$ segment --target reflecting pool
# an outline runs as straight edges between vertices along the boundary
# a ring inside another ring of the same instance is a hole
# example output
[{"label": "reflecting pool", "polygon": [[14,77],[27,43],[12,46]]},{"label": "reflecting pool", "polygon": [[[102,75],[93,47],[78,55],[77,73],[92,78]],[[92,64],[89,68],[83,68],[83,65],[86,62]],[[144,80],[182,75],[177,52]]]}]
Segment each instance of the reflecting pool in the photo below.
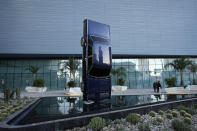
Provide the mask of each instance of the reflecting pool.
[{"label": "reflecting pool", "polygon": [[67,118],[75,116],[79,116],[87,114],[97,113],[100,112],[113,110],[132,107],[159,102],[169,101],[174,100],[180,100],[180,99],[193,97],[196,95],[129,95],[127,96],[114,96],[109,100],[105,100],[101,101],[98,103],[88,104],[84,104],[82,97],[45,97],[40,99],[40,100],[35,107],[26,114],[24,118],[17,123],[18,124],[26,124],[39,122],[44,121],[59,119],[63,118]]}]

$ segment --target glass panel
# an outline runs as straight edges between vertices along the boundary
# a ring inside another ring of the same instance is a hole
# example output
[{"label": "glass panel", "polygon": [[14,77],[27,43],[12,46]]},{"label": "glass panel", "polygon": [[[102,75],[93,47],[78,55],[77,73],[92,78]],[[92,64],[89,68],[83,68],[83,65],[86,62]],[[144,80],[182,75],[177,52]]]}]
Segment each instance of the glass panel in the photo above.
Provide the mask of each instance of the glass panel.
[{"label": "glass panel", "polygon": [[94,63],[99,64],[107,64],[107,65],[111,64],[110,62],[110,58],[111,54],[110,56],[111,51],[111,47],[108,47],[110,46],[106,44],[108,43],[94,42],[93,51],[93,59]]},{"label": "glass panel", "polygon": [[[42,59],[37,60],[33,59],[34,60],[0,60],[0,80],[4,79],[6,83],[7,87],[12,88],[20,87],[24,89],[27,85],[32,86],[33,82],[33,74],[29,71],[24,69],[31,65],[34,66],[39,66],[40,68],[37,75],[37,79],[39,76],[45,80],[45,85],[50,89],[61,89],[65,88],[68,81],[70,80],[69,75],[65,73],[61,73],[60,69],[63,68],[64,63],[68,60],[62,60],[50,59],[40,60]],[[160,80],[162,87],[167,87],[165,82],[165,78],[176,77],[178,87],[180,84],[180,72],[175,71],[172,67],[164,68],[165,64],[170,63],[168,62],[173,62],[174,58],[156,59],[150,58],[152,59],[135,59],[113,59],[113,69],[120,67],[124,67],[126,70],[125,84],[129,88],[151,88],[154,81]],[[183,74],[183,78],[185,85],[192,84],[193,82],[193,73],[186,69]],[[76,74],[76,78],[77,86],[80,86],[82,79],[82,69],[81,65]],[[112,74],[112,85],[115,85],[115,79]],[[197,62],[197,58],[193,58],[190,60]],[[96,53],[99,54],[99,48]],[[67,71],[69,70],[64,70]],[[104,72],[106,71],[101,71]]]}]

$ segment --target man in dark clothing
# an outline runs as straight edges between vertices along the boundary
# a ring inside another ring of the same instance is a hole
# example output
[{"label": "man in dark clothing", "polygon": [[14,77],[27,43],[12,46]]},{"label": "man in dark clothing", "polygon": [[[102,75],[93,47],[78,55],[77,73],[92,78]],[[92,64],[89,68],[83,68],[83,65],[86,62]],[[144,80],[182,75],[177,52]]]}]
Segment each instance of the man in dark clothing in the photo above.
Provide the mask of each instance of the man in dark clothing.
[{"label": "man in dark clothing", "polygon": [[155,81],[153,84],[154,92],[156,92],[157,84]]},{"label": "man in dark clothing", "polygon": [[156,85],[157,89],[157,93],[159,93],[159,88],[162,88],[159,80],[157,83],[157,87]]}]

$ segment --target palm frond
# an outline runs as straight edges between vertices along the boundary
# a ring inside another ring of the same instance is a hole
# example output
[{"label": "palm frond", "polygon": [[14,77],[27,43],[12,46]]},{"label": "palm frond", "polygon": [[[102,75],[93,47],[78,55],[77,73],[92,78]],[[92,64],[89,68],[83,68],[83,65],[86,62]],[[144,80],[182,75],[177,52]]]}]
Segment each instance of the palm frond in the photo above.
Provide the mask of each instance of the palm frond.
[{"label": "palm frond", "polygon": [[69,70],[73,77],[75,77],[76,71],[78,70],[80,63],[79,61],[74,59],[74,57],[69,57],[69,60],[64,64],[64,68]]},{"label": "palm frond", "polygon": [[28,66],[30,67],[26,67],[25,70],[29,70],[32,74],[36,74],[40,68],[41,67],[33,66]]},{"label": "palm frond", "polygon": [[193,62],[191,65],[187,66],[187,69],[194,73],[197,72],[197,64]]}]

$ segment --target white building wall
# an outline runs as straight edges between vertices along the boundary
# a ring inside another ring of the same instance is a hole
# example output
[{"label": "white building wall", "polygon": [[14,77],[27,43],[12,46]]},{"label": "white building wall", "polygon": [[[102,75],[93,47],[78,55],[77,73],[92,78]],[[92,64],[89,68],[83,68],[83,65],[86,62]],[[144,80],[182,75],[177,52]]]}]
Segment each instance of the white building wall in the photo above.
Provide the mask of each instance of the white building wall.
[{"label": "white building wall", "polygon": [[113,54],[146,55],[197,55],[197,0],[116,0],[60,0],[56,1],[52,0],[0,0],[0,54],[56,54],[81,54],[80,39],[83,31],[83,20],[86,18],[111,25],[111,32],[112,50]]}]

